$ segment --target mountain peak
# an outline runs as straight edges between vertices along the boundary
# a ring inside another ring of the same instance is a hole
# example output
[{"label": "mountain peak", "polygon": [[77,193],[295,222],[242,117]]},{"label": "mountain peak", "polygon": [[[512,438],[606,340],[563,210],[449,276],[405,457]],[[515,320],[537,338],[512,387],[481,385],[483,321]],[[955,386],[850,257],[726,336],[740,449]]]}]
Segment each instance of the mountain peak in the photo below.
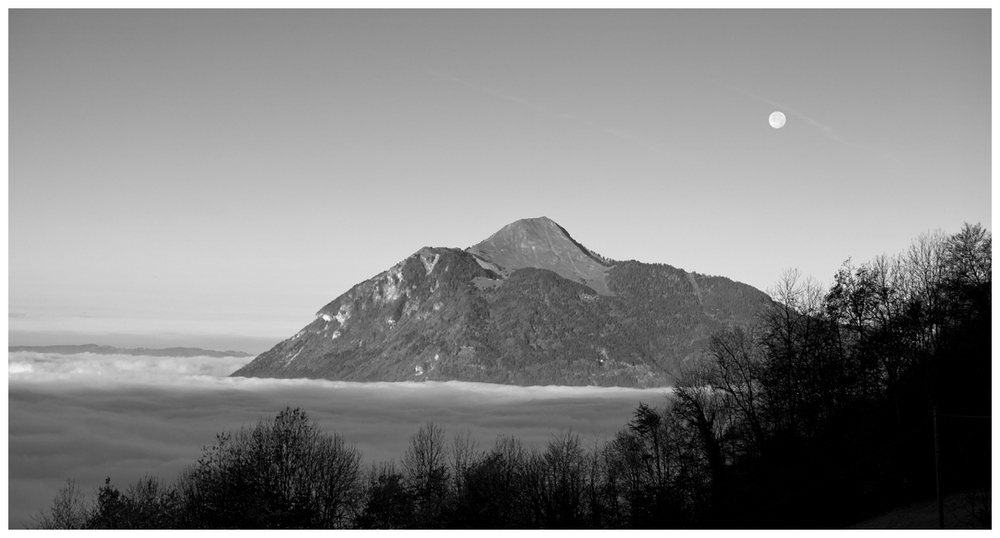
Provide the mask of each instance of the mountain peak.
[{"label": "mountain peak", "polygon": [[632,261],[612,262],[589,252],[551,219],[540,217],[515,221],[469,249],[425,248],[352,288],[321,308],[312,322],[232,374],[247,377],[304,377],[356,381],[465,381],[527,385],[555,384],[652,387],[668,384],[685,362],[698,359],[714,330],[734,324],[747,324],[766,294],[720,277],[704,277],[669,266]]},{"label": "mountain peak", "polygon": [[602,295],[612,295],[607,286],[606,275],[611,263],[594,254],[572,238],[564,228],[549,218],[543,217],[521,219],[505,226],[485,240],[466,250],[480,259],[495,265],[509,272],[524,268],[534,268],[550,270],[567,279],[587,285]]},{"label": "mountain peak", "polygon": [[563,229],[555,221],[545,216],[539,216],[541,217],[527,218],[520,219],[507,225],[501,230],[509,228],[518,229],[533,230],[550,229],[554,228]]}]

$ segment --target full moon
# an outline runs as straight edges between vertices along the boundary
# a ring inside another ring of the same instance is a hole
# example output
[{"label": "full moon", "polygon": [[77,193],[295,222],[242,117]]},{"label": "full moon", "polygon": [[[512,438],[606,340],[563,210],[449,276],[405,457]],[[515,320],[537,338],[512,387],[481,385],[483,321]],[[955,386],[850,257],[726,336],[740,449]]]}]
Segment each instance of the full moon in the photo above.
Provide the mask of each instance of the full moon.
[{"label": "full moon", "polygon": [[779,111],[775,111],[770,115],[768,120],[771,126],[776,129],[780,129],[784,125],[786,121],[785,115]]}]

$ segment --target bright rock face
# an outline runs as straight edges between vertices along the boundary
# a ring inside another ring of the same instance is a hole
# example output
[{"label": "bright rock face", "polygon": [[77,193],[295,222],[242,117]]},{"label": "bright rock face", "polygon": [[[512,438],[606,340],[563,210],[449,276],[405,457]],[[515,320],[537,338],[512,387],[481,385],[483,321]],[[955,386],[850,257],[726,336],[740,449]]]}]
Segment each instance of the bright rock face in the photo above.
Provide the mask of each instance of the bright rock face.
[{"label": "bright rock face", "polygon": [[524,219],[508,225],[487,239],[467,250],[476,257],[511,271],[524,268],[534,268],[551,270],[562,277],[585,285],[602,295],[608,296],[613,295],[607,288],[606,277],[612,263],[597,256],[572,239],[566,231],[552,220],[543,217],[531,219]]},{"label": "bright rock face", "polygon": [[319,310],[313,322],[233,374],[248,377],[300,377],[358,381],[456,380],[528,385],[669,386],[682,362],[699,358],[711,333],[727,325],[748,323],[767,297],[760,290],[727,279],[691,273],[667,265],[609,261],[584,248],[556,223],[544,217],[516,221],[469,249],[423,248],[382,273],[354,287]]}]

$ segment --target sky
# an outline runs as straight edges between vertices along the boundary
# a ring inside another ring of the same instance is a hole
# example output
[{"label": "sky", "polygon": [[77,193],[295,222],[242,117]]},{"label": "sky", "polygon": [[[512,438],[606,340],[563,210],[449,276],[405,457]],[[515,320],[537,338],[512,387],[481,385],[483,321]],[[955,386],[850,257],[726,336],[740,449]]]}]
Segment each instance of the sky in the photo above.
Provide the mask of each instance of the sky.
[{"label": "sky", "polygon": [[[788,267],[827,283],[843,262],[902,252],[919,234],[937,229],[953,234],[967,221],[991,228],[991,15],[988,10],[436,11],[122,11],[11,10],[8,14],[8,292],[10,345],[89,342],[129,346],[184,345],[261,352],[307,325],[321,306],[425,246],[468,248],[516,219],[547,215],[589,248],[612,259],[662,263],[704,274],[722,275],[767,291]],[[766,119],[776,109],[788,117],[785,127],[773,130]]]}]

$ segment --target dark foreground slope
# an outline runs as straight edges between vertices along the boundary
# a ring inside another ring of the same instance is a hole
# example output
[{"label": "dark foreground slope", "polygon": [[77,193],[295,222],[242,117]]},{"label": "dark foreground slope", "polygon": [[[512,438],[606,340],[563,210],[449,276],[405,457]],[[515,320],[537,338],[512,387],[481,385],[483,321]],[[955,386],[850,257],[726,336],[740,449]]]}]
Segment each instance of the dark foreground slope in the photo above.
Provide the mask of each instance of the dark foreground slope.
[{"label": "dark foreground slope", "polygon": [[663,386],[672,384],[681,363],[699,354],[711,333],[727,325],[748,323],[767,297],[757,289],[720,277],[710,277],[660,264],[610,261],[587,250],[552,220],[543,218],[518,220],[470,249],[424,248],[379,275],[357,285],[319,310],[314,321],[232,375],[248,377],[301,377],[359,381],[455,380],[525,385]]}]

